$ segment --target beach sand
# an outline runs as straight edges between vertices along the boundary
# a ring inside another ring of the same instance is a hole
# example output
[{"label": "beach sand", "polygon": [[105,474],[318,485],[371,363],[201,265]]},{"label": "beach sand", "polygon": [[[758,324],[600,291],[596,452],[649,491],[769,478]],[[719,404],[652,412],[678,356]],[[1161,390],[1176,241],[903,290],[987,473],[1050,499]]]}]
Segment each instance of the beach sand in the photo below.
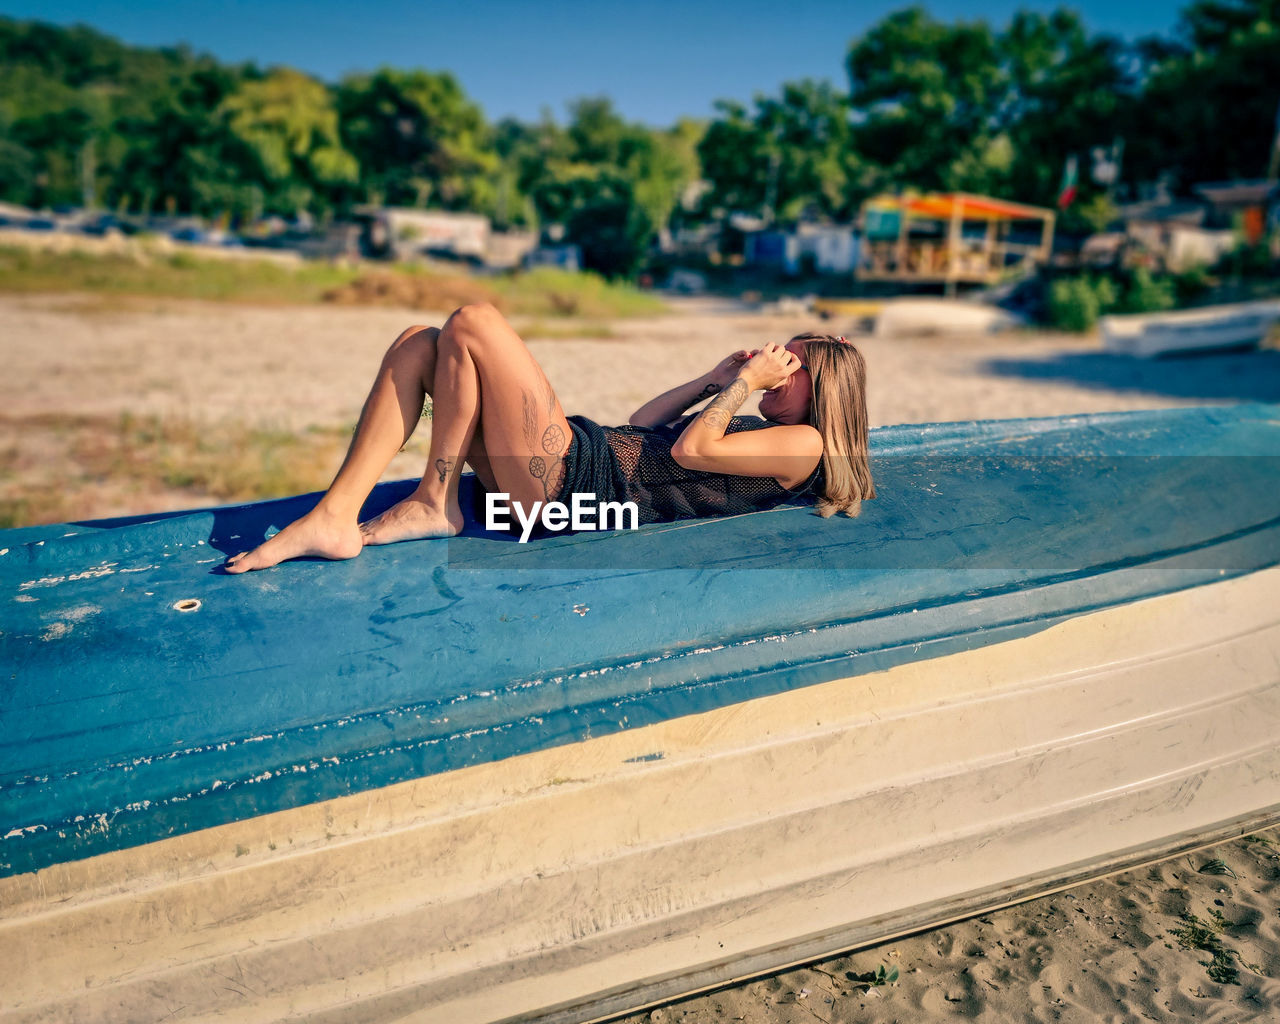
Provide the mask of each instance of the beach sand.
[{"label": "beach sand", "polygon": [[[1215,1021],[1280,1020],[1280,829],[1149,868],[626,1018],[630,1023],[747,1021],[757,1024],[863,1021]],[[0,451],[8,468],[0,494],[24,488],[70,516],[128,514],[209,503],[208,497],[170,484],[131,485],[108,474],[70,487],[69,448],[105,417],[152,415],[203,424],[233,421],[293,431],[350,431],[385,346],[410,323],[440,323],[442,316],[386,309],[257,307],[43,295],[0,297],[0,337],[6,369],[0,377]],[[1049,415],[1243,401],[1280,401],[1280,351],[1268,350],[1150,362],[1108,357],[1094,338],[1017,331],[1009,334],[896,338],[856,337],[868,360],[871,422],[887,424]],[[606,423],[621,422],[648,397],[699,374],[735,348],[752,348],[809,329],[848,331],[852,325],[796,315],[761,315],[710,300],[679,300],[671,315],[611,324],[609,338],[528,339],[566,408]],[[418,474],[425,459],[425,440],[418,440],[391,465],[389,479]],[[894,984],[872,985],[879,967],[899,972]]]}]

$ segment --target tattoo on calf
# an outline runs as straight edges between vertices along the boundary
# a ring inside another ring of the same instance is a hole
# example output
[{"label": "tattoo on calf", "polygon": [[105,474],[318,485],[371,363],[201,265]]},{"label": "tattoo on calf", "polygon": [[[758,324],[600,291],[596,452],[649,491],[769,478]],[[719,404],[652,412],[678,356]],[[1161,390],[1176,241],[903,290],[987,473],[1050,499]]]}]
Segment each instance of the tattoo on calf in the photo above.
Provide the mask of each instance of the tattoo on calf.
[{"label": "tattoo on calf", "polygon": [[719,385],[712,383],[708,383],[694,401],[700,401],[718,393],[721,389]]},{"label": "tattoo on calf", "polygon": [[454,464],[455,460],[451,458],[443,458],[441,459],[436,459],[434,463],[434,467],[437,472],[440,483],[445,483],[448,474]]},{"label": "tattoo on calf", "polygon": [[715,398],[701,414],[701,418],[707,426],[721,433],[727,428],[734,414],[747,398],[750,392],[745,380],[738,378]]}]

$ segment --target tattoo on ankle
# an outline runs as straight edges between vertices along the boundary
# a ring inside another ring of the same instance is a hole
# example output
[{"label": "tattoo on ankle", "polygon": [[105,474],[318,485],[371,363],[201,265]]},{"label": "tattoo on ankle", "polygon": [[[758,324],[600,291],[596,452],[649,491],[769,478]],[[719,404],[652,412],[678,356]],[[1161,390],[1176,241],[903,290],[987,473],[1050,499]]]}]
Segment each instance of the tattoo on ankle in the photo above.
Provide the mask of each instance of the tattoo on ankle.
[{"label": "tattoo on ankle", "polygon": [[734,414],[747,398],[750,392],[745,380],[738,378],[714,399],[701,414],[701,418],[707,426],[722,433],[727,427]]},{"label": "tattoo on ankle", "polygon": [[700,401],[718,393],[722,390],[719,385],[712,383],[708,383],[694,401]]},{"label": "tattoo on ankle", "polygon": [[455,460],[451,458],[443,458],[441,459],[436,459],[434,463],[434,467],[437,471],[440,483],[445,483],[447,477],[454,464]]}]

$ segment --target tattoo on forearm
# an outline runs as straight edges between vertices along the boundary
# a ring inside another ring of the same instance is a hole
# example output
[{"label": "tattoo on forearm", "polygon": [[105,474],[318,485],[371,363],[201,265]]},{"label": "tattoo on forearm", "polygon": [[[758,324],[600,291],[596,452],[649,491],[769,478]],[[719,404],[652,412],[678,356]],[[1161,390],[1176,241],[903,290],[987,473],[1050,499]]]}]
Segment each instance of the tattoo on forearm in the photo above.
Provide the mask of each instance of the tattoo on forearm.
[{"label": "tattoo on forearm", "polygon": [[438,475],[440,483],[445,483],[448,474],[454,464],[455,460],[451,458],[435,459],[434,466]]},{"label": "tattoo on forearm", "polygon": [[715,398],[701,414],[702,421],[709,427],[721,433],[726,429],[734,414],[749,396],[750,391],[745,381],[739,378]]}]

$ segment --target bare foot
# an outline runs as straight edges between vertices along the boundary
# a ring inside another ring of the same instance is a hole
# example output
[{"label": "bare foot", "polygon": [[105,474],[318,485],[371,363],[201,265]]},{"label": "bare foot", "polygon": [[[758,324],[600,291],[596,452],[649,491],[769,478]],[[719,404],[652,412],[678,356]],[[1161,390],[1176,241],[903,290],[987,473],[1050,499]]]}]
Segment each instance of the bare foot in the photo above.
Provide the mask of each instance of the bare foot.
[{"label": "bare foot", "polygon": [[295,521],[251,551],[234,556],[226,562],[225,571],[232,574],[270,567],[288,559],[303,557],[319,557],[337,560],[353,558],[360,553],[364,543],[359,529],[353,521],[337,518],[316,509]]},{"label": "bare foot", "polygon": [[365,545],[373,546],[418,539],[449,537],[459,533],[465,523],[460,509],[456,505],[447,511],[442,511],[411,495],[390,508],[378,516],[360,526]]}]

